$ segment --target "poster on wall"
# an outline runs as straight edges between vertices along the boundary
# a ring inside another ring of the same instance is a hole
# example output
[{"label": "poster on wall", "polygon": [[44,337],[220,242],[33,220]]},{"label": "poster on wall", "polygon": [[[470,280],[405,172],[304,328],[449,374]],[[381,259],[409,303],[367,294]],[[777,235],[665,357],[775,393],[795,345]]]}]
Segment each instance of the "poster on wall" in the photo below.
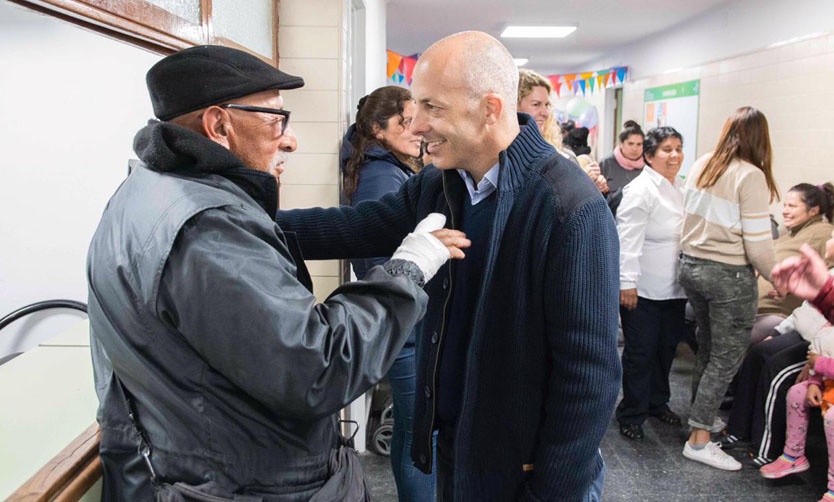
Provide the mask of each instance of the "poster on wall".
[{"label": "poster on wall", "polygon": [[685,177],[696,158],[700,80],[695,80],[686,82],[646,89],[644,93],[644,110],[643,123],[644,131],[660,126],[673,126],[684,138],[684,161],[679,175]]}]

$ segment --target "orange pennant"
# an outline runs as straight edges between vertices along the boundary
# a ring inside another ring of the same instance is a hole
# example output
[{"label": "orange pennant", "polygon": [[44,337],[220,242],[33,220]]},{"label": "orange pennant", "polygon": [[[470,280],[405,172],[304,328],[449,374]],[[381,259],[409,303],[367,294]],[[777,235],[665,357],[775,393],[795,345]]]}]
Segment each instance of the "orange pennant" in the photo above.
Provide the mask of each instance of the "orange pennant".
[{"label": "orange pennant", "polygon": [[387,54],[388,58],[387,63],[387,76],[390,80],[397,71],[400,65],[403,56],[397,53],[387,49]]}]

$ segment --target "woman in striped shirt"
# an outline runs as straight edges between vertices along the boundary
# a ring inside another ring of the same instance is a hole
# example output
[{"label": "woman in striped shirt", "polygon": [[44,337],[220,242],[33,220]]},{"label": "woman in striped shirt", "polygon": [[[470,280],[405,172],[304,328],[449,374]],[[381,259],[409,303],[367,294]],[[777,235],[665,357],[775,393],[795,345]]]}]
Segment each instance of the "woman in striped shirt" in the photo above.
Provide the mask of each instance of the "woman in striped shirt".
[{"label": "woman in striped shirt", "polygon": [[775,263],[768,207],[771,202],[779,199],[771,168],[772,152],[767,121],[762,112],[750,107],[742,107],[733,112],[725,124],[715,150],[696,161],[686,180],[684,200],[684,226],[682,234],[680,280],[696,315],[699,347],[693,381],[693,401],[689,421],[692,431],[683,451],[685,457],[722,470],[740,470],[742,465],[710,440],[710,433],[720,432],[725,426],[716,414],[727,387],[740,365],[749,341],[757,305],[756,271],[768,280]]}]

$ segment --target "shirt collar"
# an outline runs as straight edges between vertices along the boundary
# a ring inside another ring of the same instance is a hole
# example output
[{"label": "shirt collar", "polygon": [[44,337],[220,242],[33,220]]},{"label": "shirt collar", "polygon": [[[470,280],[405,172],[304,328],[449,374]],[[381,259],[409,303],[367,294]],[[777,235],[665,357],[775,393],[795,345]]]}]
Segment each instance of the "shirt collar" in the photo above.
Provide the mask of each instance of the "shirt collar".
[{"label": "shirt collar", "polygon": [[[668,181],[665,177],[656,171],[651,168],[647,163],[643,169],[643,173],[646,173],[654,183],[658,186],[665,180]],[[679,188],[682,186],[683,182],[680,176],[676,176],[674,184],[672,184],[675,188]]]},{"label": "shirt collar", "polygon": [[499,163],[496,163],[493,167],[488,170],[482,178],[476,187],[472,176],[466,171],[462,169],[455,169],[463,178],[473,204],[474,205],[488,197],[493,192],[497,189],[498,185]]}]

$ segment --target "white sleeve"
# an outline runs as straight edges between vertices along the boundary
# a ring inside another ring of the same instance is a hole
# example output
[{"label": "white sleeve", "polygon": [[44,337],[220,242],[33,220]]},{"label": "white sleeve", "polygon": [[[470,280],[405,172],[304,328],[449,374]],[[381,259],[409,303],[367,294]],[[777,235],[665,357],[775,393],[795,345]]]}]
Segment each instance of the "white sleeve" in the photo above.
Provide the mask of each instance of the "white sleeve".
[{"label": "white sleeve", "polygon": [[617,227],[620,245],[620,290],[636,288],[641,273],[639,259],[641,255],[646,233],[646,228],[651,211],[651,207],[642,190],[636,186],[628,185],[624,190],[622,200],[617,210]]}]

